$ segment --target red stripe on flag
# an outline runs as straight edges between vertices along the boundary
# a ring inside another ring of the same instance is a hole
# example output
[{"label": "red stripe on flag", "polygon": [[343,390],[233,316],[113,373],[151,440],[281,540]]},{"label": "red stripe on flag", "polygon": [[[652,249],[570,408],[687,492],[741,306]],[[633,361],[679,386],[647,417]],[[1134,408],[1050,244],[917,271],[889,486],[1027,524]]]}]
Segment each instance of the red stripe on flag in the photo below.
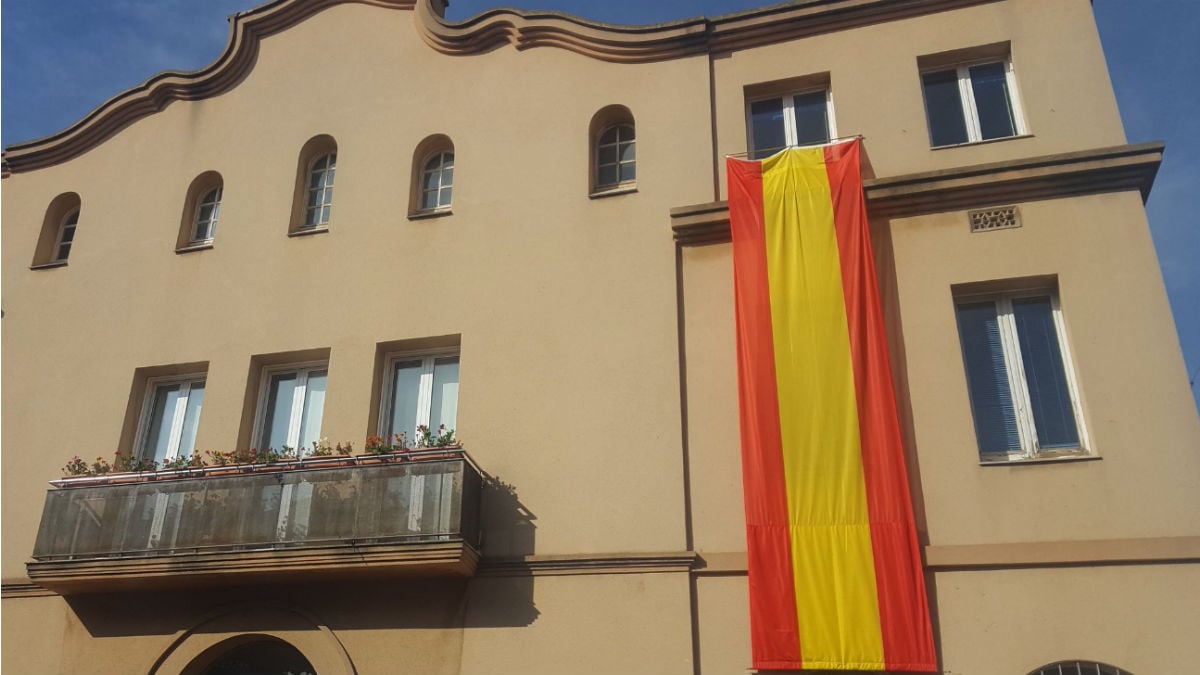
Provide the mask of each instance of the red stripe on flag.
[{"label": "red stripe on flag", "polygon": [[738,388],[747,535],[752,658],[755,669],[797,669],[801,666],[799,637],[779,414],[764,233],[761,162],[727,161],[733,258],[739,383]]},{"label": "red stripe on flag", "polygon": [[916,537],[886,339],[861,184],[859,141],[825,148],[826,166],[831,188],[859,412],[860,433],[885,661],[887,670],[935,672],[937,668],[921,562]]}]

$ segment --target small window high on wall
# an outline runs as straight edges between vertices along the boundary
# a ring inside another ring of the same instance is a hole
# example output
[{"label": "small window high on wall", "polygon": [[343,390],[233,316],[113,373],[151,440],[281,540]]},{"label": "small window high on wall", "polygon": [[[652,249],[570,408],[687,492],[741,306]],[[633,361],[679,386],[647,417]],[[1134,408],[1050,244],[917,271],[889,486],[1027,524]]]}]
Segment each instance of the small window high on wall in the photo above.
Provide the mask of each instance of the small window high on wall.
[{"label": "small window high on wall", "polygon": [[413,154],[412,177],[410,186],[409,217],[414,218],[450,214],[452,209],[455,166],[455,148],[449,136],[442,134],[435,134],[426,138],[418,144]]},{"label": "small window high on wall", "polygon": [[224,188],[221,175],[215,171],[207,171],[196,177],[189,186],[185,197],[183,214],[176,249],[180,253],[211,247],[216,236],[217,228],[220,219]]},{"label": "small window high on wall", "polygon": [[636,187],[637,171],[637,142],[635,122],[631,111],[623,105],[609,105],[598,111],[593,117],[589,126],[590,158],[589,176],[590,196],[597,197],[634,191]]},{"label": "small window high on wall", "polygon": [[50,202],[44,217],[40,234],[31,267],[35,269],[58,267],[66,265],[75,243],[75,238],[81,215],[81,200],[77,193],[71,192],[59,195]]},{"label": "small window high on wall", "polygon": [[338,157],[336,141],[330,135],[321,135],[308,140],[301,150],[298,163],[289,234],[298,235],[327,231],[332,220],[334,186]]}]

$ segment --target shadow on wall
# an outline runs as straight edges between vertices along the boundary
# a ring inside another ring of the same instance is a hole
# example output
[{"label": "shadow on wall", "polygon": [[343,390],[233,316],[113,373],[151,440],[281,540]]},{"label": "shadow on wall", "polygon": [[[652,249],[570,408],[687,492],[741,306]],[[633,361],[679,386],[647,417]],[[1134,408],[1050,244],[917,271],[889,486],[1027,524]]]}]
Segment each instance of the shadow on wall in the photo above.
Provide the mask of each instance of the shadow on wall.
[{"label": "shadow on wall", "polygon": [[[517,627],[532,624],[539,615],[533,603],[533,577],[526,571],[489,571],[491,559],[519,560],[534,552],[535,516],[519,501],[515,488],[496,477],[485,476],[481,513],[485,554],[475,579],[436,577],[398,576],[290,583],[198,587],[180,590],[86,594],[66,597],[69,606],[92,637],[108,637],[171,634],[194,627],[200,618],[229,606],[259,605],[292,608],[314,617],[333,631],[408,628]],[[245,625],[245,631],[284,630],[290,626],[255,625]]]}]

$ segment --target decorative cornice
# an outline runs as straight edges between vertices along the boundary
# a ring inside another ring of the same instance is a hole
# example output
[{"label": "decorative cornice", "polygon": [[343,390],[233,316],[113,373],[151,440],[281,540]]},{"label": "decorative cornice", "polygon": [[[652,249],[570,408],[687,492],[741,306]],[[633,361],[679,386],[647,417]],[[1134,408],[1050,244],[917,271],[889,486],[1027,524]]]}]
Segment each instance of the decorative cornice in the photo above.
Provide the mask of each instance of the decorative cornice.
[{"label": "decorative cornice", "polygon": [[916,16],[998,0],[802,0],[710,18],[698,17],[665,23],[634,26],[613,25],[556,12],[530,12],[507,8],[491,10],[456,24],[445,21],[436,0],[428,0],[416,6],[422,36],[435,50],[454,55],[483,53],[509,44],[518,49],[547,46],[560,48],[603,61],[618,63],[639,63],[669,60],[693,55],[746,49],[860,26]]},{"label": "decorative cornice", "polygon": [[668,572],[689,572],[698,559],[696,552],[685,552],[620,554],[556,555],[528,556],[516,558],[486,558],[481,561],[477,575],[507,577],[524,576],[612,574]]},{"label": "decorative cornice", "polygon": [[192,72],[165,71],[109,99],[76,123],[53,135],[9,146],[0,158],[0,177],[50,166],[78,157],[136,121],[164,109],[170,102],[206,99],[228,91],[245,78],[254,66],[260,41],[330,7],[350,3],[416,11],[418,34],[435,51],[456,56],[487,52],[509,44],[520,50],[536,47],[556,47],[606,62],[639,63],[668,60],[700,54],[746,49],[849,28],[997,1],[993,0],[802,0],[710,18],[700,17],[653,25],[618,26],[553,12],[529,12],[498,8],[458,23],[444,20],[444,0],[273,0],[262,6],[230,16],[230,36],[222,54],[209,66]]},{"label": "decorative cornice", "polygon": [[230,33],[224,50],[212,64],[192,72],[164,71],[112,97],[74,124],[50,136],[11,145],[4,150],[0,166],[0,176],[43,168],[67,161],[81,155],[136,121],[162,110],[172,102],[206,99],[227,92],[247,76],[255,64],[261,39],[294,25],[327,8],[341,4],[356,3],[399,9],[412,9],[417,0],[273,0],[256,8],[229,16]]},{"label": "decorative cornice", "polygon": [[[1164,143],[1152,142],[1045,156],[866,180],[864,186],[868,215],[872,218],[895,218],[1003,204],[1130,190],[1139,190],[1144,202],[1148,197],[1163,155]],[[728,204],[723,201],[673,208],[671,212],[673,238],[684,247],[730,242]]]},{"label": "decorative cornice", "polygon": [[930,546],[925,547],[925,568],[937,571],[1026,567],[1077,566],[1179,563],[1200,563],[1200,536],[1101,540]]}]

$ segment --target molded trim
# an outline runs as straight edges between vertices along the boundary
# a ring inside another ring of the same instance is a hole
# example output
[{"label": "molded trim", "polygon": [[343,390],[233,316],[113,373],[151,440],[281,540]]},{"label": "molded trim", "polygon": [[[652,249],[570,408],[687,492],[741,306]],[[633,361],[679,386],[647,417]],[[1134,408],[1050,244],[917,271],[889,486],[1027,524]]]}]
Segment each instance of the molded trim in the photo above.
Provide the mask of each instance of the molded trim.
[{"label": "molded trim", "polygon": [[[1144,201],[1148,198],[1163,155],[1164,143],[1152,142],[1022,159],[866,180],[864,186],[868,216],[872,218],[895,218],[967,209],[999,204],[1009,204],[1092,194],[1137,190]],[[730,242],[728,204],[722,201],[671,208],[672,229],[676,243],[687,247]]]},{"label": "molded trim", "polygon": [[399,10],[416,10],[416,32],[431,48],[444,54],[460,56],[484,53],[511,44],[514,48],[555,47],[603,61],[615,63],[643,63],[752,48],[840,30],[998,1],[994,0],[802,0],[710,18],[698,17],[660,24],[637,26],[612,25],[554,12],[531,12],[497,8],[456,24],[444,20],[444,0],[276,0],[230,17],[230,35],[223,53],[210,65],[192,72],[165,71],[113,97],[69,127],[49,136],[9,146],[0,159],[0,177],[55,165],[80,156],[138,120],[162,110],[175,100],[202,100],[225,93],[242,81],[254,67],[260,41],[331,7],[352,2]]}]

